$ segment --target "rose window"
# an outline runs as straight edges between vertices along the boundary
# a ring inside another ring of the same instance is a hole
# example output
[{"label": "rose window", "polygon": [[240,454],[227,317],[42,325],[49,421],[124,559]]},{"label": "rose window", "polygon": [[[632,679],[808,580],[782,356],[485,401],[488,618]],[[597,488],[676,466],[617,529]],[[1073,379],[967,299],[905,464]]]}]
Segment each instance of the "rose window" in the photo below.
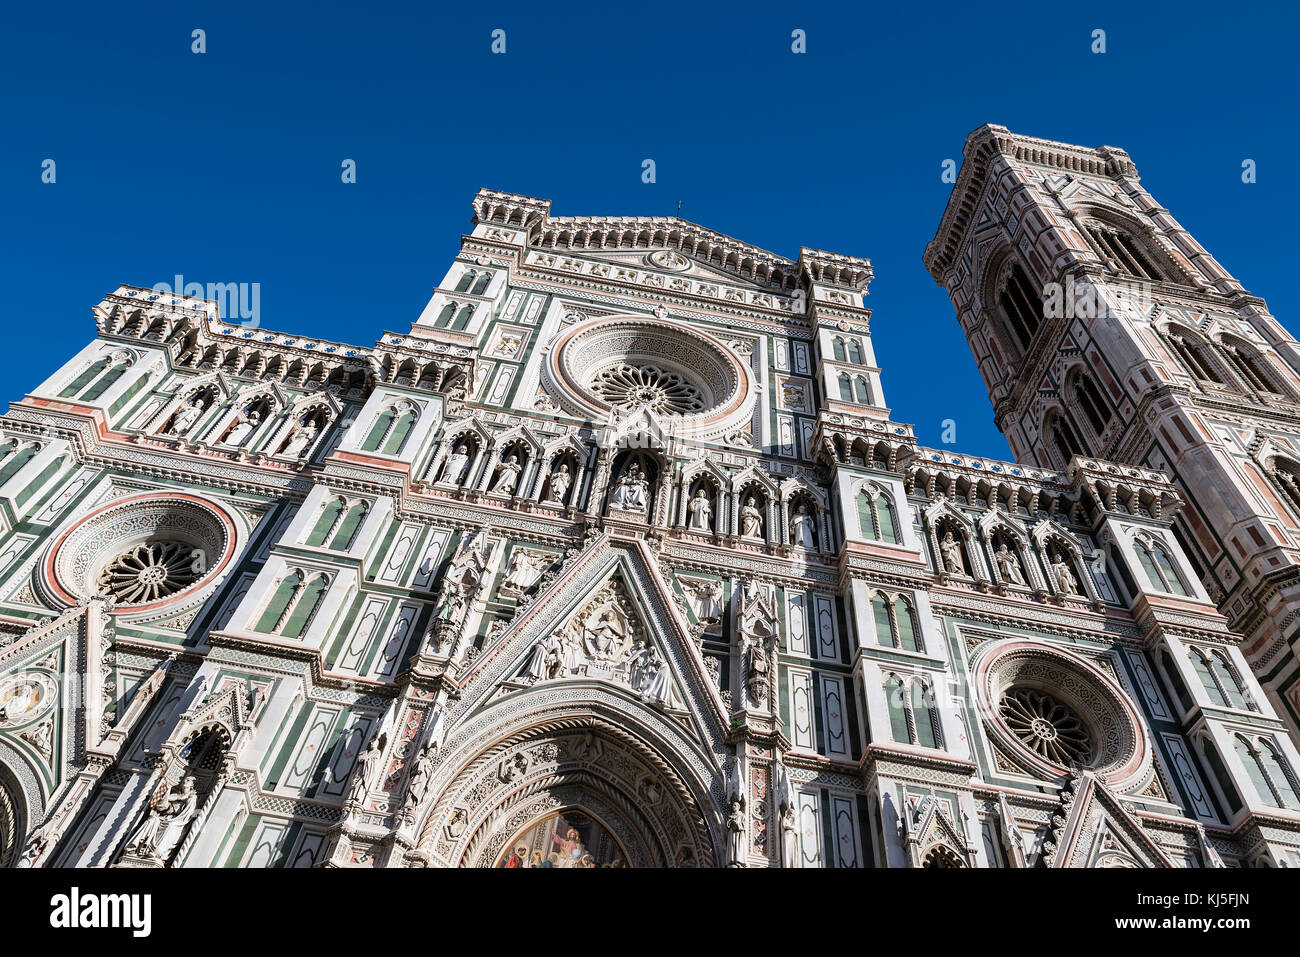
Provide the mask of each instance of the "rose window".
[{"label": "rose window", "polygon": [[1029,688],[1016,688],[1007,692],[1000,702],[999,713],[1006,725],[1025,747],[1052,764],[1066,767],[1085,764],[1092,755],[1091,735],[1087,727],[1072,710],[1048,694]]},{"label": "rose window", "polygon": [[635,365],[620,363],[598,373],[591,382],[590,389],[611,406],[626,409],[647,405],[656,413],[693,414],[704,410],[706,405],[701,391],[679,374],[651,365]]},{"label": "rose window", "polygon": [[120,553],[106,564],[97,576],[97,592],[123,604],[136,604],[155,601],[176,594],[193,584],[201,578],[205,569],[201,551],[188,544],[168,540],[150,541],[135,545]]}]

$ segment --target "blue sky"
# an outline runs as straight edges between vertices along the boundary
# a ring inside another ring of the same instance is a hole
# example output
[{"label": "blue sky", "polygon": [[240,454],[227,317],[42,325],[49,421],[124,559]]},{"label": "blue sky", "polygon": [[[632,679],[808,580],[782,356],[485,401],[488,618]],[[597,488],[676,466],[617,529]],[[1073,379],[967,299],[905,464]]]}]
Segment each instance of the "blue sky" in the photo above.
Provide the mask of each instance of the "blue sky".
[{"label": "blue sky", "polygon": [[[481,4],[447,13],[433,5],[312,4],[297,13],[264,3],[173,3],[125,5],[9,4],[0,21],[0,204],[6,345],[0,357],[6,400],[18,399],[94,334],[89,308],[121,282],[150,286],[179,274],[194,282],[260,282],[263,327],[368,345],[385,329],[408,329],[470,227],[471,197],[484,186],[549,198],[555,215],[667,215],[681,199],[683,217],[787,256],[803,245],[871,258],[874,340],[894,418],[914,423],[922,443],[939,445],[942,419],[957,420],[957,450],[992,456],[1008,454],[952,308],[920,263],[952,188],[939,178],[944,158],[958,159],[966,133],[987,121],[1027,134],[1129,150],[1153,195],[1294,332],[1300,301],[1293,281],[1297,243],[1295,9],[1100,4],[1072,11],[944,4],[670,5]],[[1244,158],[1257,160],[1258,183],[1240,182]],[[357,161],[357,184],[340,183],[340,163]],[[192,29],[206,30],[207,53],[190,53]],[[789,50],[794,28],[807,31],[807,54]],[[489,52],[495,28],[506,30],[507,54]],[[1091,32],[1106,30],[1107,53],[1091,54]],[[657,161],[657,183],[640,182],[644,158]],[[56,183],[40,182],[45,158],[56,160]]]}]

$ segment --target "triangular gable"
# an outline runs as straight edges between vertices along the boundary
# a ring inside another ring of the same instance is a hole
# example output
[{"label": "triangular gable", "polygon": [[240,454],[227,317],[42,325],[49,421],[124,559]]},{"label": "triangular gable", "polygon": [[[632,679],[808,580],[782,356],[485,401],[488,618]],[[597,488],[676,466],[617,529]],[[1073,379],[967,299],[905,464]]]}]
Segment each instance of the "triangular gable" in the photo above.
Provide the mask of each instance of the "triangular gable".
[{"label": "triangular gable", "polygon": [[[698,741],[719,740],[725,732],[726,712],[685,619],[643,541],[604,536],[596,540],[553,581],[528,607],[479,654],[459,680],[460,698],[447,717],[452,726],[506,697],[518,696],[551,683],[552,679],[532,682],[523,678],[538,647],[558,632],[583,637],[592,643],[619,641],[601,627],[618,631],[620,615],[635,616],[635,631],[654,647],[672,684],[673,696],[666,702],[661,695],[645,696],[642,689],[630,685],[626,667],[619,674],[607,659],[577,675],[577,680],[596,680],[644,700],[689,730]],[[601,622],[602,612],[616,610],[612,621]],[[553,681],[571,680],[575,677],[567,667],[565,676]],[[589,622],[574,620],[583,616],[596,616]],[[586,625],[593,634],[579,634]],[[570,648],[570,666],[577,656]]]},{"label": "triangular gable", "polygon": [[1048,866],[1059,868],[1114,867],[1168,868],[1175,866],[1121,801],[1091,771],[1085,771],[1062,792],[1062,806],[1068,809],[1068,815],[1054,837],[1055,848]]}]

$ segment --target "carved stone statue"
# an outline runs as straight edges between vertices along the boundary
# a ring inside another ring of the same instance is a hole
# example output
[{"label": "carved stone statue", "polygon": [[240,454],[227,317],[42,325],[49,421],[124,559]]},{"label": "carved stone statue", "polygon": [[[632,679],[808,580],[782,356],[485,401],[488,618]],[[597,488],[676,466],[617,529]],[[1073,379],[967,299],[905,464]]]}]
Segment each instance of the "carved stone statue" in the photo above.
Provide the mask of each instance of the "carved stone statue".
[{"label": "carved stone statue", "polygon": [[429,786],[432,769],[434,746],[427,743],[421,750],[411,769],[408,779],[408,785],[403,807],[404,811],[409,812],[414,811],[423,800]]},{"label": "carved stone statue", "polygon": [[496,494],[511,495],[515,494],[522,467],[518,462],[518,457],[513,454],[509,454],[501,465],[497,481],[491,490]]},{"label": "carved stone statue", "polygon": [[945,533],[940,545],[945,569],[949,572],[957,574],[964,574],[966,570],[964,564],[961,547],[954,537],[952,532],[949,528]]},{"label": "carved stone statue", "polygon": [[763,515],[761,510],[757,507],[755,497],[749,496],[740,511],[742,537],[761,539],[763,535]]},{"label": "carved stone statue", "polygon": [[457,446],[452,454],[448,457],[444,471],[442,481],[452,485],[458,486],[463,482],[470,463],[467,446],[463,444]]},{"label": "carved stone statue", "polygon": [[223,441],[224,446],[237,447],[242,446],[261,423],[262,415],[259,411],[253,410],[245,417],[241,417],[231,429]]},{"label": "carved stone statue", "polygon": [[698,620],[707,624],[714,624],[722,618],[722,596],[723,590],[720,582],[711,580],[694,583],[691,587],[697,606],[696,616]]},{"label": "carved stone statue", "polygon": [[191,775],[186,775],[180,784],[170,789],[162,799],[150,805],[148,815],[139,826],[125,848],[127,853],[138,857],[151,859],[165,865],[180,842],[197,808],[198,796],[195,787],[195,778]]},{"label": "carved stone statue", "polygon": [[1006,543],[1002,541],[995,553],[994,558],[1003,580],[1019,585],[1023,585],[1024,581],[1019,562],[1015,554],[1010,551]]},{"label": "carved stone statue", "polygon": [[736,791],[729,798],[729,807],[726,824],[728,833],[728,851],[729,865],[742,866],[745,859],[745,830],[746,820],[743,796]]},{"label": "carved stone statue", "polygon": [[688,508],[689,516],[689,527],[694,530],[707,531],[712,530],[712,507],[705,490],[700,488],[693,499],[689,502]]},{"label": "carved stone statue", "polygon": [[804,504],[800,503],[796,508],[790,520],[790,539],[793,544],[809,549],[815,549],[815,539],[813,517]]},{"label": "carved stone statue", "polygon": [[642,659],[642,664],[639,675],[639,683],[635,685],[643,700],[664,708],[673,707],[673,690],[670,671],[666,663],[652,646],[647,648]]},{"label": "carved stone statue", "polygon": [[559,658],[560,638],[558,634],[552,633],[535,644],[525,665],[523,676],[533,682],[539,681],[549,677],[553,677],[560,664]]},{"label": "carved stone statue", "polygon": [[551,475],[547,501],[563,504],[565,503],[567,493],[573,481],[573,477],[566,463],[561,463]]},{"label": "carved stone statue", "polygon": [[359,805],[369,785],[369,780],[373,766],[377,764],[382,746],[378,733],[372,735],[366,747],[356,758],[349,783],[349,792],[348,803]]},{"label": "carved stone statue", "polygon": [[183,406],[173,419],[167,431],[171,434],[182,436],[186,435],[205,411],[206,404],[201,397],[191,403]]},{"label": "carved stone statue", "polygon": [[643,512],[647,510],[648,482],[638,463],[633,461],[620,477],[611,498],[612,504],[616,507],[631,511]]},{"label": "carved stone statue", "polygon": [[501,586],[501,591],[506,594],[520,594],[532,586],[540,577],[547,563],[547,556],[516,547],[511,555],[506,577]]},{"label": "carved stone statue", "polygon": [[1077,580],[1062,556],[1058,552],[1051,566],[1053,579],[1059,592],[1066,595],[1079,595]]},{"label": "carved stone statue", "polygon": [[295,428],[285,446],[282,454],[289,457],[297,458],[305,455],[315,441],[319,430],[313,421]]}]

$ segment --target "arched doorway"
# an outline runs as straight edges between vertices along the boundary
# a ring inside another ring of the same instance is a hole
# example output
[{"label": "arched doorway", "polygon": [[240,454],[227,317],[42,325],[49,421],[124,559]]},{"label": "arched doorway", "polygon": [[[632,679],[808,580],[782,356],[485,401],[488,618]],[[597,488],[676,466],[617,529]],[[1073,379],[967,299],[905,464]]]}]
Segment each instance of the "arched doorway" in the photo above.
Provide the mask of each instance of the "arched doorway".
[{"label": "arched doorway", "polygon": [[420,827],[417,854],[433,866],[492,867],[525,866],[632,867],[713,867],[724,860],[715,843],[719,817],[715,809],[721,797],[703,789],[676,760],[665,759],[664,753],[623,714],[617,722],[596,708],[587,714],[555,719],[518,730],[494,741],[474,759],[447,774],[449,780]]}]

